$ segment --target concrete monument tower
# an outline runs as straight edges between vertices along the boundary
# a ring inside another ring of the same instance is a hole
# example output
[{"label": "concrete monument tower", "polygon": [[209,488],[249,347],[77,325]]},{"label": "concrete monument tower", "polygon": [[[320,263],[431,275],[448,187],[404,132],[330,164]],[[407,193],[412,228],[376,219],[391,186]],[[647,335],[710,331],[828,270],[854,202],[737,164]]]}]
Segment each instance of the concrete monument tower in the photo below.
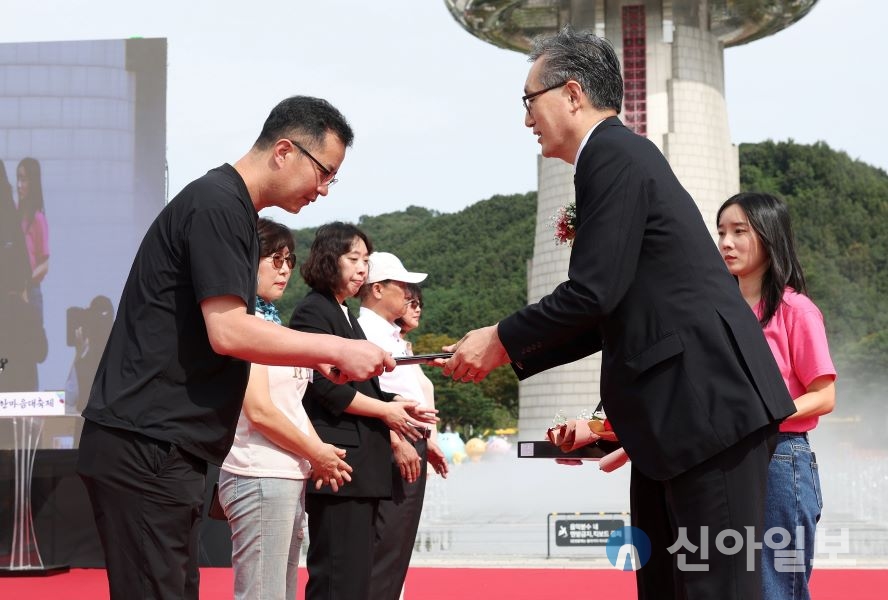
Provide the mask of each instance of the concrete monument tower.
[{"label": "concrete monument tower", "polygon": [[[630,128],[654,142],[664,154],[681,182],[698,204],[706,223],[713,223],[718,206],[739,190],[738,149],[731,143],[724,93],[723,49],[744,44],[778,32],[805,16],[818,0],[444,0],[455,20],[472,34],[499,47],[527,52],[535,35],[553,33],[568,23],[610,40],[622,62],[625,89],[622,120]],[[600,357],[595,356],[542,373],[520,384],[519,429],[525,435],[544,432],[559,410],[569,419],[595,408],[598,403]],[[566,278],[569,249],[555,244],[550,219],[557,209],[573,200],[573,167],[559,160],[538,157],[538,204],[533,257],[528,269],[528,301],[535,302]],[[518,93],[524,82],[516,82]]]}]

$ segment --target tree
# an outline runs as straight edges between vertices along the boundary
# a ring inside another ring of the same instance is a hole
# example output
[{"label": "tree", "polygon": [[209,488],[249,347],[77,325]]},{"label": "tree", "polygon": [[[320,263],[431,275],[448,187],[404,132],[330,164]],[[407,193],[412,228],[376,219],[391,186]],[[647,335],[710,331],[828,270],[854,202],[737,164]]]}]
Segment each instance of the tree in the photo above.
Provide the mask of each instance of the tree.
[{"label": "tree", "polygon": [[[883,390],[888,355],[888,234],[888,173],[855,160],[820,143],[809,145],[769,141],[740,146],[741,190],[772,193],[787,200],[793,218],[800,256],[808,280],[809,292],[825,316],[832,354],[844,389]],[[536,193],[494,196],[450,215],[414,206],[400,212],[360,217],[359,226],[370,236],[376,249],[395,252],[410,270],[429,272],[424,288],[424,311],[419,335],[413,337],[416,352],[436,352],[474,328],[494,323],[526,304],[526,264],[532,255],[536,212]],[[510,367],[495,370],[480,386],[446,381],[437,370],[429,370],[446,420],[455,427],[480,428],[515,424],[518,414],[518,382]],[[278,306],[286,323],[295,304],[308,290],[295,273],[286,294]],[[303,261],[314,236],[314,229],[295,230],[297,261]],[[853,403],[867,395],[863,392],[841,398],[842,403]]]},{"label": "tree", "polygon": [[865,403],[875,389],[884,389],[886,368],[888,364],[888,263],[888,237],[884,233],[888,224],[888,173],[851,159],[845,153],[833,151],[825,144],[803,145],[787,142],[767,142],[740,146],[741,188],[745,191],[762,191],[782,197],[790,207],[801,261],[808,282],[809,294],[824,315],[832,355],[840,375],[840,390],[855,390],[841,396],[841,402],[850,405]]}]

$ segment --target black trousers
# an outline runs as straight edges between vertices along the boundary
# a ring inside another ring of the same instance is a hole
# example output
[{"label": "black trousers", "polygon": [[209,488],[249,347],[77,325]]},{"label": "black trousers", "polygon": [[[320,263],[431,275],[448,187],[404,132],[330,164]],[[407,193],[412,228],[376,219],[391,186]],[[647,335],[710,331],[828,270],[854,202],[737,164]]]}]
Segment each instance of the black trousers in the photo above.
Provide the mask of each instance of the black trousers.
[{"label": "black trousers", "polygon": [[393,461],[393,494],[391,499],[384,499],[380,501],[378,514],[376,522],[374,552],[370,597],[374,600],[398,600],[406,577],[412,555],[424,500],[428,462],[427,439],[421,439],[413,444],[421,459],[421,470],[418,479],[411,484],[404,480],[397,465]]},{"label": "black trousers", "polygon": [[759,570],[769,461],[774,448],[778,425],[772,424],[751,434],[726,450],[676,477],[665,481],[656,481],[646,477],[633,467],[631,476],[630,499],[632,525],[642,530],[650,539],[652,552],[649,561],[635,573],[639,600],[712,600],[754,600],[762,598],[761,574]]},{"label": "black trousers", "polygon": [[306,560],[308,575],[305,594],[305,600],[377,600],[369,595],[369,591],[373,557],[374,528],[379,504],[379,498],[361,498],[337,497],[331,494],[306,493],[306,512],[308,516],[309,546]]},{"label": "black trousers", "polygon": [[132,432],[102,426],[86,420],[81,437],[78,461],[78,472],[86,486],[105,556],[111,600],[153,599],[198,599],[199,574],[198,567],[199,522],[201,516],[207,466],[205,461],[182,452],[171,444]]}]

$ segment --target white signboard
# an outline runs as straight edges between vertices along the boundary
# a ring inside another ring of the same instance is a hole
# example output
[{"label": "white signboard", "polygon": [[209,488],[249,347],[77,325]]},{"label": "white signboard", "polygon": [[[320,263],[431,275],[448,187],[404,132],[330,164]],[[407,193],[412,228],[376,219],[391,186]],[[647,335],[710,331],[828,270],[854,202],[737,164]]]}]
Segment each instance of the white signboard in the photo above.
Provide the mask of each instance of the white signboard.
[{"label": "white signboard", "polygon": [[35,392],[8,392],[0,393],[0,418],[27,416],[52,416],[65,414],[65,391],[37,391]]}]

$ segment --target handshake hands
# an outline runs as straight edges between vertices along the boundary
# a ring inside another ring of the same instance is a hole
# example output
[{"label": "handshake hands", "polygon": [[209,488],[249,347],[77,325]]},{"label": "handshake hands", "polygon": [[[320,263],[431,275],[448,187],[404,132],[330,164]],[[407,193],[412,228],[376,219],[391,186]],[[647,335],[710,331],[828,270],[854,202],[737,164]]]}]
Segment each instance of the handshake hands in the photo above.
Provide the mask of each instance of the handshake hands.
[{"label": "handshake hands", "polygon": [[[592,418],[594,419],[573,419],[547,430],[547,437],[552,444],[559,447],[563,452],[568,452],[596,442],[600,440],[616,442],[617,438],[607,419]],[[611,472],[619,468],[628,462],[629,458],[625,450],[621,447],[598,460],[600,471]],[[574,466],[582,465],[582,460],[569,458],[556,459],[556,463]]]}]

